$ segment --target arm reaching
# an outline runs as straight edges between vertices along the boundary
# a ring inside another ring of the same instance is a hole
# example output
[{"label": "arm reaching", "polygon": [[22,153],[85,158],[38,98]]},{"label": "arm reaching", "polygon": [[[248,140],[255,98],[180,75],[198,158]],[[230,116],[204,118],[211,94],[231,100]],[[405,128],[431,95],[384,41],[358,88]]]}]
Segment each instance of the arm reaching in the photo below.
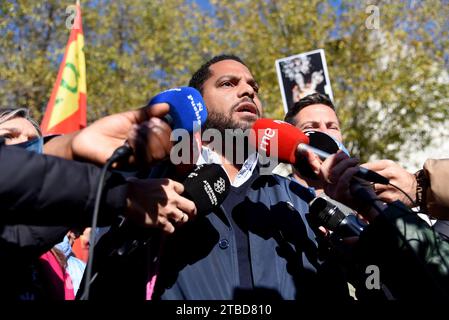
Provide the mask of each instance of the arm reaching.
[{"label": "arm reaching", "polygon": [[[160,103],[134,110],[111,115],[100,119],[84,129],[71,134],[55,137],[45,144],[44,149],[44,153],[70,159],[78,159],[91,162],[98,164],[104,164],[109,157],[111,156],[115,149],[123,145],[128,138],[131,146],[136,150],[145,149],[142,143],[146,143],[150,146],[156,145],[157,140],[161,140],[164,150],[166,147],[166,137],[168,132],[168,141],[169,139],[170,129],[168,125],[162,121],[158,122],[151,119],[153,117],[162,118],[169,110],[169,105],[165,103]],[[160,155],[153,156],[147,152],[140,152],[146,156],[145,160],[151,161],[155,158],[160,158]],[[138,138],[132,131],[137,131],[145,133],[146,139],[142,141],[143,135]],[[134,162],[136,158],[132,157],[129,161]],[[155,138],[151,137],[154,132]]]}]

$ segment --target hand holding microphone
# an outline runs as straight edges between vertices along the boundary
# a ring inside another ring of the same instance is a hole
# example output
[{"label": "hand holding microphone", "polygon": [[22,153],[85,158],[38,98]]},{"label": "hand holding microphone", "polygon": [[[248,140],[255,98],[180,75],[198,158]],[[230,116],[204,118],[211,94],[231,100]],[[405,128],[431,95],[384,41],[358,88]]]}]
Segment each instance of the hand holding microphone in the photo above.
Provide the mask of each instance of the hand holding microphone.
[{"label": "hand holding microphone", "polygon": [[[390,185],[375,185],[374,189],[379,198],[383,201],[388,203],[399,200],[411,208],[416,206],[416,193],[417,181],[416,176],[403,168],[397,163],[391,160],[387,160],[379,160],[362,164],[365,167],[380,174],[389,178],[392,184]],[[397,187],[405,191],[401,192]],[[393,183],[396,187],[393,187]]]},{"label": "hand holding microphone", "polygon": [[[134,110],[114,114],[100,119],[84,129],[73,134],[56,137],[46,144],[46,153],[73,159],[80,159],[103,165],[117,148],[124,145],[125,141],[140,136],[140,139],[147,140],[149,145],[154,142],[145,138],[155,131],[165,132],[171,129],[183,128],[192,133],[204,123],[207,117],[207,112],[200,93],[196,89],[188,87],[181,87],[165,91],[157,95],[144,107]],[[168,126],[158,123],[156,129],[154,122],[148,130],[142,129],[152,117],[164,119]],[[146,155],[148,151],[138,151],[139,155],[146,157],[150,162],[153,158]],[[142,148],[130,140],[130,146],[135,150]],[[129,161],[135,161],[134,156]],[[133,137],[132,131],[136,131]]]},{"label": "hand holding microphone", "polygon": [[[343,203],[356,210],[365,217],[368,221],[372,221],[378,214],[378,211],[373,210],[374,202],[378,199],[376,194],[367,181],[356,177],[359,170],[358,159],[350,158],[342,152],[338,152],[325,160],[322,164],[320,171],[320,175],[326,183],[324,187],[325,193],[332,198]],[[384,205],[378,202],[378,207]]]},{"label": "hand holding microphone", "polygon": [[128,213],[131,213],[131,220],[141,225],[156,227],[161,229],[168,233],[174,232],[176,227],[184,223],[198,215],[204,215],[208,214],[219,207],[226,198],[230,190],[230,181],[224,169],[219,164],[206,164],[197,166],[185,179],[182,184],[170,179],[150,179],[142,180],[135,178],[128,179],[131,183],[128,191],[129,199],[134,201],[128,201]]},{"label": "hand holding microphone", "polygon": [[153,233],[142,232],[141,227],[162,229],[164,233],[172,233],[178,228],[195,217],[208,214],[219,207],[226,198],[230,191],[230,181],[225,171],[219,164],[204,164],[196,167],[187,177],[182,184],[170,179],[146,179],[128,178],[129,185],[126,218],[120,225],[115,225],[103,250],[109,255],[124,255],[128,254],[141,245],[145,244],[152,237]]},{"label": "hand holding microphone", "polygon": [[75,133],[56,137],[46,144],[46,152],[55,155],[70,159],[80,159],[102,165],[108,160],[116,149],[124,145],[135,125],[140,125],[152,117],[157,117],[161,118],[169,112],[169,104],[160,104],[150,108],[148,106],[107,116],[96,121],[87,127]]},{"label": "hand holding microphone", "polygon": [[169,125],[161,119],[157,117],[153,117],[139,125],[135,124],[129,133],[126,142],[128,146],[128,150],[126,150],[130,155],[129,162],[134,163],[140,168],[144,168],[150,165],[156,164],[168,158],[170,154],[173,144],[170,138],[172,131]]},{"label": "hand holding microphone", "polygon": [[197,210],[194,202],[182,196],[185,187],[180,183],[169,179],[146,179],[128,178],[128,197],[126,213],[127,217],[137,225],[148,227],[158,228],[167,233],[173,233],[178,224],[185,223],[196,215]]},{"label": "hand holding microphone", "polygon": [[[137,161],[142,164],[151,164],[169,157],[172,146],[172,138],[175,139],[168,128],[173,130],[182,129],[189,137],[193,134],[194,138],[193,149],[189,151],[194,155],[190,161],[191,164],[195,163],[201,147],[201,139],[198,132],[205,121],[207,117],[207,111],[202,96],[196,89],[189,87],[180,87],[167,90],[160,93],[151,99],[147,106],[149,114],[156,115],[166,123],[165,128],[162,123],[153,117],[148,121],[134,126],[128,137],[129,146],[134,149]],[[154,109],[158,111],[151,111]]]},{"label": "hand holding microphone", "polygon": [[[258,152],[266,155],[275,157],[281,162],[289,163],[296,166],[299,158],[305,156],[308,158],[310,164],[317,173],[320,170],[321,162],[318,158],[324,160],[332,155],[309,145],[310,141],[309,137],[304,134],[301,130],[290,124],[283,121],[267,119],[257,119],[253,126],[253,130],[250,141]],[[359,166],[355,175],[356,176],[363,179],[369,181],[382,184],[388,184],[388,179],[372,171]]]}]

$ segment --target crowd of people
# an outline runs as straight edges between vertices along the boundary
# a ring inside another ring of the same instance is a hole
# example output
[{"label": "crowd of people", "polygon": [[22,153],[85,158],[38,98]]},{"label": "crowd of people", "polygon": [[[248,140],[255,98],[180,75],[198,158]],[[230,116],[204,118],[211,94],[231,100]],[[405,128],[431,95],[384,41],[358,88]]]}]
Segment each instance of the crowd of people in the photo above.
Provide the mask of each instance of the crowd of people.
[{"label": "crowd of people", "polygon": [[[252,128],[255,121],[263,116],[263,106],[258,94],[259,85],[248,67],[238,56],[219,55],[204,63],[193,75],[188,85],[198,90],[204,100],[208,115],[203,129],[215,129],[221,134],[223,149],[213,148],[211,141],[204,139],[195,164],[220,164],[225,171],[232,187],[223,202],[207,213],[198,213],[195,195],[186,197],[181,173],[174,170],[160,171],[161,167],[170,166],[170,152],[176,142],[170,139],[172,128],[164,119],[171,107],[169,103],[159,103],[101,118],[86,128],[68,135],[42,137],[38,126],[25,109],[2,110],[0,114],[0,211],[0,255],[3,259],[1,297],[10,300],[66,300],[86,298],[83,292],[89,291],[88,299],[97,300],[245,300],[288,300],[311,301],[316,299],[349,300],[367,300],[448,299],[449,295],[449,193],[445,186],[449,172],[449,159],[429,159],[418,173],[409,173],[394,161],[384,160],[361,164],[345,149],[335,106],[327,96],[317,93],[306,96],[293,105],[284,120],[307,134],[319,132],[335,147],[325,161],[310,151],[294,165],[281,164],[270,174],[262,174],[258,154],[250,152],[248,145],[236,142],[235,135]],[[83,281],[85,264],[74,256],[71,250],[72,240],[91,224],[102,167],[118,147],[129,145],[132,155],[114,164],[106,174],[97,225],[111,227],[94,245],[96,254],[89,262],[96,277]],[[311,222],[310,205],[318,196],[334,204],[347,216],[354,215],[368,224],[360,234],[343,238],[340,245],[330,244],[330,238],[339,230],[330,230]],[[362,166],[388,178],[391,184],[368,183],[355,176]],[[378,277],[368,286],[366,270],[373,266],[378,267]],[[225,150],[243,150],[245,162],[236,161],[235,153]],[[126,249],[117,239],[123,236],[134,245]],[[421,219],[417,212],[427,215],[436,222],[432,225]]]}]

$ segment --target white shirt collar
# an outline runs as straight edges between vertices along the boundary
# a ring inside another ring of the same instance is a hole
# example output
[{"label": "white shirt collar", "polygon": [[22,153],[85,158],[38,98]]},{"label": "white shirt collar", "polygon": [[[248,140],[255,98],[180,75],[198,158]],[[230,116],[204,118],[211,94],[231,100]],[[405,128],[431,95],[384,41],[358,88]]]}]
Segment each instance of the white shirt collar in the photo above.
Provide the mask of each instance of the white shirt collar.
[{"label": "white shirt collar", "polygon": [[[235,180],[230,184],[235,187],[238,187],[245,183],[251,176],[257,164],[258,160],[258,153],[253,153],[247,158],[242,167],[238,173]],[[213,163],[221,165],[223,168],[221,157],[214,151],[205,146],[202,146],[201,153],[196,164],[198,165],[205,164],[209,164]]]}]

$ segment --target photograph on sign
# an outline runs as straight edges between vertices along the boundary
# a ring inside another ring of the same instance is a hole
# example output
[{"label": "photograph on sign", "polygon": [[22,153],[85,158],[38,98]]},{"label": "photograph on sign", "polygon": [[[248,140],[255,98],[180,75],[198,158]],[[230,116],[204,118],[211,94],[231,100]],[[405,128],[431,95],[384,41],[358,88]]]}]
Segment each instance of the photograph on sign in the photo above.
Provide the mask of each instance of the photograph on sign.
[{"label": "photograph on sign", "polygon": [[332,101],[333,97],[323,48],[316,50],[276,60],[276,68],[283,101],[284,109],[285,113],[300,99],[310,94],[317,92],[327,94]]}]

